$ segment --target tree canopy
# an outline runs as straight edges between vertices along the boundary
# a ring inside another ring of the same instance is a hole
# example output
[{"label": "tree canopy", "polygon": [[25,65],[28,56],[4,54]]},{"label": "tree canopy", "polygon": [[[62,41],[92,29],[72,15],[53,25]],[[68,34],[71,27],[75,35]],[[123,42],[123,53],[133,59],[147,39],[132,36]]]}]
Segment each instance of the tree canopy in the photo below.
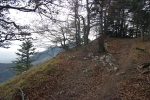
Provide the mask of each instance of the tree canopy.
[{"label": "tree canopy", "polygon": [[10,9],[12,9],[24,12],[32,12],[43,13],[44,11],[44,7],[49,4],[52,4],[54,0],[1,0],[0,3],[0,30],[1,28],[0,35],[0,46],[4,46],[4,44],[6,41],[15,40],[20,40],[25,38],[31,34],[23,30],[24,29],[29,28],[24,26],[18,25],[13,21],[11,19],[8,15],[9,15]]},{"label": "tree canopy", "polygon": [[24,12],[36,12],[45,17],[47,21],[40,21],[41,26],[36,29],[37,33],[42,33],[42,35],[47,34],[46,37],[50,37],[52,42],[58,41],[64,47],[71,42],[74,42],[78,46],[85,45],[89,43],[89,35],[95,32],[99,38],[99,42],[98,44],[100,51],[105,51],[104,47],[105,37],[109,35],[109,36],[126,38],[131,38],[140,37],[144,40],[149,37],[150,29],[150,0],[122,0],[124,1],[116,0],[75,0],[71,1],[67,0],[62,1],[60,0],[26,0],[28,1],[20,0],[2,0],[0,3],[0,25],[1,29],[0,34],[0,39],[1,47],[4,41],[11,40],[19,39],[23,38],[22,36],[30,35],[30,33],[22,30],[28,27],[22,27],[18,25],[14,22],[7,16],[9,9],[13,9],[18,10]]},{"label": "tree canopy", "polygon": [[18,57],[16,61],[14,61],[12,62],[16,65],[12,68],[18,73],[20,73],[29,69],[32,65],[31,62],[32,64],[32,57],[35,52],[35,48],[33,46],[32,42],[30,40],[26,40],[26,41],[22,43],[23,44],[19,46],[22,48],[18,49],[18,52],[16,54]]}]

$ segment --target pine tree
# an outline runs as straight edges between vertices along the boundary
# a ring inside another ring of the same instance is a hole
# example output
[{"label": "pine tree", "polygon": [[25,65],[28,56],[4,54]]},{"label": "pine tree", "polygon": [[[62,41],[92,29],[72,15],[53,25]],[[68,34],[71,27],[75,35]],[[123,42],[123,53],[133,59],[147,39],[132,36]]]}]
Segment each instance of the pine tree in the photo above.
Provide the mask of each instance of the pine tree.
[{"label": "pine tree", "polygon": [[13,68],[18,74],[29,69],[32,65],[31,63],[32,61],[31,57],[35,52],[35,48],[33,48],[33,45],[31,41],[30,40],[26,40],[26,41],[22,43],[23,44],[19,46],[22,48],[18,49],[18,52],[16,54],[18,57],[16,61],[13,61],[13,62],[15,65]]}]

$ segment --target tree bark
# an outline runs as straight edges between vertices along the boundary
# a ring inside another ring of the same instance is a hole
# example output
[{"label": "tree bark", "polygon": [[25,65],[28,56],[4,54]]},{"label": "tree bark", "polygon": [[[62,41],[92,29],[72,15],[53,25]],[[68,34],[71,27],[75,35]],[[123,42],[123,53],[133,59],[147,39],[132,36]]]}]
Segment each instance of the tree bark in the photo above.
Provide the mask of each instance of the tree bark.
[{"label": "tree bark", "polygon": [[78,5],[78,0],[76,0],[75,3],[74,11],[75,13],[75,31],[76,45],[77,47],[81,45],[81,41],[80,32],[80,20],[78,12],[79,4]]},{"label": "tree bark", "polygon": [[86,4],[87,16],[87,25],[85,26],[85,30],[86,30],[84,34],[84,43],[86,46],[89,42],[88,35],[89,37],[90,29],[90,11],[89,4],[89,0],[86,0]]},{"label": "tree bark", "polygon": [[101,4],[100,13],[100,21],[99,22],[100,26],[99,33],[98,46],[99,46],[98,51],[100,53],[102,53],[106,51],[105,49],[104,42],[105,38],[104,27],[103,23],[104,24],[103,18],[104,20],[103,11],[103,4]]}]

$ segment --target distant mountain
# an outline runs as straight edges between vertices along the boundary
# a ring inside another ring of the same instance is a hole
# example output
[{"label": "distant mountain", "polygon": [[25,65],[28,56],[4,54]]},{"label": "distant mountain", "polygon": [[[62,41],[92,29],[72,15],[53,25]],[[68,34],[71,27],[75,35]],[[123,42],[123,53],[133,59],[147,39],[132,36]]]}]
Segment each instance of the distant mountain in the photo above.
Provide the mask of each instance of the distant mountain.
[{"label": "distant mountain", "polygon": [[14,76],[15,76],[15,74],[12,70],[11,67],[14,65],[10,63],[0,63],[0,83],[4,82],[4,81],[8,80]]},{"label": "distant mountain", "polygon": [[48,60],[54,57],[59,53],[63,51],[63,49],[59,47],[52,47],[54,48],[50,48],[42,52],[37,53],[33,56],[32,60],[33,58],[33,65],[35,65],[43,63]]},{"label": "distant mountain", "polygon": [[[43,63],[48,60],[54,57],[59,53],[63,51],[63,49],[58,47],[52,47],[54,48],[50,48],[42,52],[37,53],[31,58],[34,60],[32,64],[35,65]],[[4,82],[8,80],[14,76],[15,76],[15,74],[11,68],[13,66],[15,66],[13,64],[9,63],[0,63],[0,83]]]}]

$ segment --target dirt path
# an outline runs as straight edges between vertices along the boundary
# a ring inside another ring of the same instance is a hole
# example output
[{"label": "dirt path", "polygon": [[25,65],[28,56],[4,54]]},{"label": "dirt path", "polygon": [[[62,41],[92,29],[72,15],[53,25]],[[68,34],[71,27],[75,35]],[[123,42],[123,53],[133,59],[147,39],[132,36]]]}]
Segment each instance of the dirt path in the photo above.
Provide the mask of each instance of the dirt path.
[{"label": "dirt path", "polygon": [[125,46],[124,48],[120,49],[119,60],[119,70],[116,72],[109,75],[108,80],[107,78],[104,82],[104,85],[102,87],[102,91],[101,100],[119,100],[119,97],[117,95],[118,88],[117,88],[119,81],[120,83],[123,79],[124,81],[124,79],[128,73],[127,71],[130,69],[131,66],[132,54],[133,56],[132,52],[134,51],[132,51],[135,46],[134,47],[134,43],[133,40],[128,40],[130,41],[124,41],[121,45]]},{"label": "dirt path", "polygon": [[119,70],[117,71],[110,72],[106,71],[107,64],[105,67],[99,60],[94,60],[95,58],[99,58],[103,56],[104,55],[94,55],[94,59],[91,57],[88,57],[89,51],[87,55],[86,52],[76,51],[78,52],[70,52],[70,54],[62,55],[60,63],[60,67],[62,68],[63,66],[64,70],[63,77],[58,83],[60,84],[60,88],[59,88],[51,95],[49,96],[53,97],[52,100],[120,100],[118,94],[118,83],[120,83],[126,77],[128,77],[128,69],[130,69],[132,57],[132,51],[135,46],[134,45],[134,40],[126,40],[128,41],[122,40],[114,40],[114,44],[111,42],[114,46],[118,45],[119,48],[115,47],[116,51],[115,49],[111,47],[114,51],[119,52],[115,54],[111,54],[113,58],[116,58],[116,64]]},{"label": "dirt path", "polygon": [[[110,54],[102,54],[93,53],[95,49],[94,49],[96,45],[93,42],[93,46],[89,46],[90,51],[86,51],[81,48],[78,52],[78,50],[69,51],[58,56],[58,58],[51,63],[56,67],[56,71],[55,69],[51,74],[49,70],[44,73],[42,69],[42,74],[40,74],[41,70],[35,75],[37,78],[37,75],[43,75],[41,76],[47,75],[46,78],[50,78],[44,83],[40,83],[38,87],[38,85],[33,82],[33,84],[35,84],[35,88],[29,88],[29,93],[28,93],[31,98],[33,100],[37,100],[32,98],[35,98],[40,97],[38,100],[117,100],[121,100],[118,93],[121,88],[122,87],[118,87],[118,83],[120,86],[120,82],[124,82],[124,80],[128,80],[132,76],[136,76],[138,72],[135,72],[136,65],[132,62],[134,57],[137,57],[133,54],[135,51],[135,49],[138,44],[136,44],[136,40],[130,39],[110,39],[108,46],[110,43],[110,51],[108,47],[108,50]],[[109,64],[105,65],[105,66],[100,58],[105,56],[105,61],[107,55],[109,55],[110,59],[114,58],[118,69],[117,71],[113,71],[109,72],[107,69],[111,67],[113,67]],[[35,81],[29,77],[29,79],[27,78],[28,80]],[[132,87],[129,87],[129,95],[130,93],[130,88]],[[138,60],[133,62],[138,63]],[[33,93],[32,95],[33,89],[35,93]],[[139,91],[139,96],[141,96],[140,93]],[[40,76],[42,80],[43,77]],[[145,99],[141,99],[139,100],[143,100]],[[133,94],[136,92],[132,91],[135,92],[131,94]],[[88,56],[91,55],[90,57]]]},{"label": "dirt path", "polygon": [[[115,51],[120,52],[116,54],[113,54],[114,57],[118,57],[117,63],[119,64],[119,70],[116,72],[105,72],[107,71],[102,72],[98,67],[94,67],[96,66],[96,61],[92,61],[92,59],[86,60],[85,61],[82,56],[82,59],[83,60],[76,60],[80,58],[77,57],[77,59],[70,61],[71,60],[67,61],[72,65],[69,65],[71,69],[67,71],[69,72],[61,83],[63,88],[62,88],[53,96],[57,99],[55,100],[92,100],[90,99],[97,100],[120,100],[118,96],[118,83],[125,79],[124,78],[128,77],[128,71],[132,65],[131,63],[132,57],[133,48],[135,48],[135,44],[134,46],[135,41],[134,40],[130,40],[126,41],[123,40],[117,45],[124,46]],[[117,42],[119,42],[118,39]],[[102,65],[97,65],[100,66]]]},{"label": "dirt path", "polygon": [[[121,53],[120,64],[120,68],[121,66],[120,71],[125,71],[130,67],[133,55],[133,50],[135,47],[135,41],[131,40],[129,41],[125,44],[123,45],[127,46],[121,50],[122,55]],[[126,42],[125,40],[124,42]]]}]

